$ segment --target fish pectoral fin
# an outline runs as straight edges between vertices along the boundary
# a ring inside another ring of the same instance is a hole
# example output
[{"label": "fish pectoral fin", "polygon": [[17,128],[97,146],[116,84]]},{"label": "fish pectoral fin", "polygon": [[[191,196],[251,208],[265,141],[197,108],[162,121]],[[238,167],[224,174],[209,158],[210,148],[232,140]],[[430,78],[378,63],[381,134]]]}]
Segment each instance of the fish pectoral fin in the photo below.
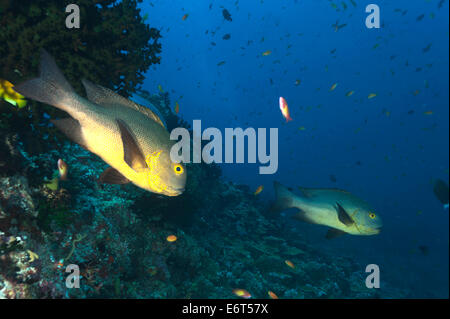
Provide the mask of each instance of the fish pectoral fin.
[{"label": "fish pectoral fin", "polygon": [[354,224],[354,220],[351,217],[339,203],[337,202],[335,207],[337,211],[339,221],[345,225],[345,226],[349,226],[353,224]]},{"label": "fish pectoral fin", "polygon": [[331,228],[327,231],[326,238],[327,239],[332,239],[338,237],[339,237],[346,234],[346,232],[337,229]]},{"label": "fish pectoral fin", "polygon": [[124,156],[124,160],[130,167],[136,171],[143,168],[147,168],[148,166],[145,160],[145,158],[133,135],[126,125],[122,120],[118,119],[116,121],[119,127],[123,145]]},{"label": "fish pectoral fin", "polygon": [[66,119],[50,120],[52,124],[53,124],[61,131],[70,139],[84,148],[87,149],[86,143],[85,143],[80,123],[76,120],[72,118],[64,118]]},{"label": "fish pectoral fin", "polygon": [[111,167],[109,167],[101,174],[98,180],[99,183],[113,184],[117,184],[121,185],[122,184],[126,184],[130,182],[128,179],[115,169]]}]

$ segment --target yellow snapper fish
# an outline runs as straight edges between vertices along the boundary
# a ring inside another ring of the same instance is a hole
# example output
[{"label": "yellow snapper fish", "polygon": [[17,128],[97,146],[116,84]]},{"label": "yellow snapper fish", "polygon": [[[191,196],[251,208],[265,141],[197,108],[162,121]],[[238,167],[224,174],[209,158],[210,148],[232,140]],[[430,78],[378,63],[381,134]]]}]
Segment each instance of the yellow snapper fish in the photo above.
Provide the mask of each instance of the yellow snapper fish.
[{"label": "yellow snapper fish", "polygon": [[26,106],[27,102],[24,98],[24,96],[23,96],[18,93],[13,89],[14,85],[10,82],[6,80],[2,79],[0,79],[0,98],[4,99],[7,102],[18,107],[19,108]]},{"label": "yellow snapper fish", "polygon": [[380,233],[382,226],[382,222],[379,216],[376,215],[367,203],[348,192],[337,189],[316,189],[300,188],[302,195],[298,196],[289,189],[277,182],[273,182],[277,199],[274,208],[276,210],[284,210],[290,208],[297,208],[299,211],[294,217],[303,221],[331,227],[325,238],[331,239],[347,233],[353,235],[374,235]]},{"label": "yellow snapper fish", "polygon": [[106,88],[94,84],[86,80],[82,80],[88,99],[77,95],[58,68],[54,60],[46,51],[41,50],[40,77],[26,81],[13,89],[26,97],[51,105],[68,113],[71,117],[51,122],[73,141],[101,158],[111,166],[104,171],[99,178],[99,182],[114,184],[125,184],[130,182],[141,188],[154,193],[170,196],[180,195],[184,190],[186,179],[185,164],[172,162],[170,158],[170,150],[174,142],[170,140],[168,132],[160,118],[150,110],[127,99]]}]

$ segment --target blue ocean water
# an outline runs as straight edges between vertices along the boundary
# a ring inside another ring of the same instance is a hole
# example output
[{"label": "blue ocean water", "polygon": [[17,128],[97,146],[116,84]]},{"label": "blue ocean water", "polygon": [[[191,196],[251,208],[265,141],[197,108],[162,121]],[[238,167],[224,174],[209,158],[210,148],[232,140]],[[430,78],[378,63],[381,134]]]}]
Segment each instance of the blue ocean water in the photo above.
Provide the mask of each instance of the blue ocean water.
[{"label": "blue ocean water", "polygon": [[[152,66],[146,75],[143,89],[156,92],[158,85],[169,91],[172,100],[180,104],[179,115],[190,123],[195,119],[201,120],[204,127],[278,128],[279,136],[278,172],[273,175],[260,175],[256,164],[221,164],[225,177],[234,182],[250,185],[253,189],[264,184],[264,200],[271,201],[274,197],[272,183],[276,180],[293,187],[335,187],[351,191],[372,204],[384,221],[383,231],[377,236],[346,236],[331,241],[324,238],[324,228],[313,225],[287,222],[283,215],[273,221],[294,229],[312,245],[337,256],[350,256],[363,264],[375,263],[380,266],[381,276],[398,286],[411,291],[412,296],[448,297],[449,277],[449,216],[433,193],[433,179],[448,180],[449,153],[448,36],[448,2],[439,0],[355,1],[356,6],[349,1],[254,0],[246,1],[174,1],[141,3],[142,15],[147,14],[152,26],[161,29],[163,50],[161,64]],[[380,7],[381,29],[367,29],[365,6],[373,2]],[[277,105],[280,95],[287,100],[293,121],[286,124]],[[231,13],[232,21],[224,19],[223,8]],[[428,248],[425,255],[420,247]]]}]

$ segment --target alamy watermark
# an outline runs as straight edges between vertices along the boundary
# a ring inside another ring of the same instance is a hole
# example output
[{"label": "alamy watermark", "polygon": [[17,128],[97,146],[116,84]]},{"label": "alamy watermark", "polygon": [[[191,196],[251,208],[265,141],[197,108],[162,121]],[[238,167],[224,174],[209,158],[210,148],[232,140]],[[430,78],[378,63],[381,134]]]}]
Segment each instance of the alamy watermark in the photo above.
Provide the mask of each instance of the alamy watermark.
[{"label": "alamy watermark", "polygon": [[74,264],[70,264],[66,267],[65,271],[66,273],[70,273],[66,278],[66,287],[70,289],[75,288],[80,288],[80,270],[78,265]]},{"label": "alamy watermark", "polygon": [[80,9],[78,5],[74,4],[70,4],[66,6],[65,12],[70,14],[66,17],[65,23],[67,28],[70,29],[74,28],[79,29],[80,27]]},{"label": "alamy watermark", "polygon": [[366,13],[370,13],[366,18],[365,23],[367,28],[369,29],[376,28],[380,28],[380,9],[378,5],[374,4],[368,4],[366,8]]},{"label": "alamy watermark", "polygon": [[376,288],[380,288],[380,270],[378,265],[374,264],[369,264],[368,266],[367,264],[365,271],[366,273],[370,273],[366,278],[365,283],[366,287],[370,289]]},{"label": "alamy watermark", "polygon": [[[170,154],[171,160],[176,163],[199,163],[203,162],[208,164],[213,163],[245,163],[245,155],[247,152],[247,163],[259,163],[265,165],[259,167],[259,174],[275,174],[278,168],[278,128],[269,128],[269,136],[267,139],[267,128],[261,128],[255,129],[250,127],[244,130],[241,128],[225,128],[224,139],[221,131],[216,128],[207,128],[202,132],[201,120],[193,120],[192,153],[191,150],[191,139],[190,132],[186,129],[181,127],[173,129],[170,135],[170,139],[179,141],[171,148]],[[209,141],[207,144],[202,147],[202,141]],[[244,147],[247,143],[247,149]]]}]

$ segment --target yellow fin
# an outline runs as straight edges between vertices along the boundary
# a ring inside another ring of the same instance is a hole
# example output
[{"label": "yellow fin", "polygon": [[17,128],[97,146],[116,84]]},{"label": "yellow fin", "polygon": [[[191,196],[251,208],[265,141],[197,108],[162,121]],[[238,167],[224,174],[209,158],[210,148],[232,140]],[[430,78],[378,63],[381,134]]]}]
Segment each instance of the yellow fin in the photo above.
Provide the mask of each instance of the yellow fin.
[{"label": "yellow fin", "polygon": [[111,90],[101,86],[93,83],[83,78],[82,82],[86,90],[87,96],[90,101],[102,106],[106,107],[117,106],[117,105],[130,108],[140,112],[159,124],[164,128],[166,128],[160,118],[153,111],[148,108],[138,104],[130,100],[123,97]]},{"label": "yellow fin", "polygon": [[119,119],[116,120],[121,135],[123,147],[124,156],[124,160],[130,167],[136,171],[142,168],[146,168],[147,166],[143,153],[135,139],[132,132],[131,132],[123,121]]}]

